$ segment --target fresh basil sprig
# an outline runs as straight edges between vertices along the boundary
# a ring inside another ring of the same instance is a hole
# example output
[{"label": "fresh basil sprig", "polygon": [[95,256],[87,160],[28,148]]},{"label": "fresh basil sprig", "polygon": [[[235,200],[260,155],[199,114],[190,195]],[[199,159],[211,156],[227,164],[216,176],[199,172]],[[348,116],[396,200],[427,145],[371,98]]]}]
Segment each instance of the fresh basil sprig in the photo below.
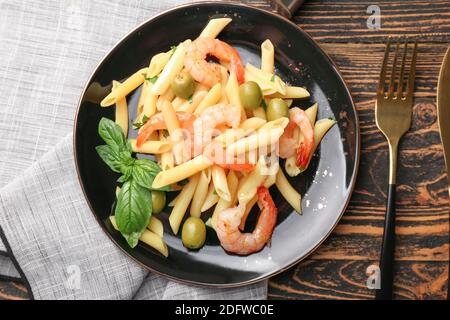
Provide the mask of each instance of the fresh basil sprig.
[{"label": "fresh basil sprig", "polygon": [[[118,182],[123,184],[121,189],[117,196],[117,201],[115,209],[115,216],[117,225],[119,230],[132,248],[136,246],[140,237],[148,225],[152,212],[151,192],[154,178],[161,170],[158,164],[148,159],[136,159],[132,157],[132,148],[129,142],[125,137],[120,127],[113,121],[104,117],[99,121],[98,133],[107,144],[96,147],[96,151],[105,163],[115,172],[123,174],[119,177]],[[157,190],[168,191],[169,186]]]}]

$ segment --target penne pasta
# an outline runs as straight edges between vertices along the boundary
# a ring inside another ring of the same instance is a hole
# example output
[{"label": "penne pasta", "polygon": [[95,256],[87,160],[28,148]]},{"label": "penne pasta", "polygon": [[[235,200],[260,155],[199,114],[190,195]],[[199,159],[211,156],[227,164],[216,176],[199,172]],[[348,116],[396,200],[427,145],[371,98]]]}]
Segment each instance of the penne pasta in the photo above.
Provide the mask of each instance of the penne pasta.
[{"label": "penne pasta", "polygon": [[318,104],[316,103],[315,102],[312,106],[305,110],[305,112],[311,124],[312,125],[314,126],[315,125],[318,108]]},{"label": "penne pasta", "polygon": [[285,91],[284,93],[280,92],[274,93],[269,96],[272,98],[295,99],[305,99],[310,97],[309,93],[306,89],[302,87],[287,86],[285,87]]},{"label": "penne pasta", "polygon": [[316,122],[314,128],[314,148],[312,152],[314,153],[321,141],[330,128],[333,127],[336,122],[334,119],[330,119],[326,118],[327,119],[321,119]]},{"label": "penne pasta", "polygon": [[218,141],[222,142],[223,146],[225,147],[241,139],[249,134],[255,130],[251,129],[243,129],[237,128],[239,129],[227,129],[221,134],[214,139]]},{"label": "penne pasta", "polygon": [[173,91],[169,88],[165,93],[157,98],[156,107],[156,109],[160,111],[162,109],[162,105],[166,102],[170,102],[174,99],[175,95]]},{"label": "penne pasta", "polygon": [[263,184],[263,182],[267,179],[267,175],[270,169],[265,157],[260,157],[258,161],[254,170],[247,176],[242,180],[238,190],[238,200],[239,204],[245,204],[249,202],[255,195],[258,187]]},{"label": "penne pasta", "polygon": [[[128,114],[128,108],[126,98],[122,98],[124,99],[117,100],[115,110],[115,121],[121,128],[124,134],[126,138],[128,134],[128,121],[129,123]],[[113,90],[117,88],[120,84],[121,83],[117,81],[113,81]]]},{"label": "penne pasta", "polygon": [[276,176],[276,185],[278,189],[282,195],[286,200],[294,209],[297,213],[301,214],[301,196],[291,185],[285,176],[282,170],[278,170],[278,172]]},{"label": "penne pasta", "polygon": [[228,185],[226,175],[224,169],[216,165],[212,167],[211,172],[212,180],[214,184],[215,190],[219,197],[227,201],[231,201],[231,194]]},{"label": "penne pasta", "polygon": [[118,86],[100,102],[100,106],[105,107],[110,106],[120,100],[124,98],[131,92],[141,85],[145,79],[145,75],[148,69],[149,68],[144,68],[139,70],[132,75],[126,80]]},{"label": "penne pasta", "polygon": [[[160,252],[163,256],[167,257],[168,255],[168,248],[162,237],[153,232],[149,230],[144,230],[144,231],[140,237],[139,240]],[[110,216],[110,220],[112,225],[117,231],[118,229],[114,216]]]},{"label": "penne pasta", "polygon": [[286,94],[286,85],[281,79],[281,78],[271,73],[262,70],[248,63],[245,68],[245,77],[246,81],[255,81],[260,87],[262,91],[264,96],[273,94],[278,93],[282,95]]},{"label": "penne pasta", "polygon": [[158,236],[163,237],[164,229],[163,224],[160,220],[156,218],[152,215],[150,218],[149,225],[148,223],[147,229],[153,232],[158,235]]},{"label": "penne pasta", "polygon": [[189,181],[183,188],[181,192],[178,196],[176,203],[171,212],[169,218],[169,223],[174,234],[177,234],[182,220],[185,214],[194,194],[196,187],[198,183],[200,174],[198,173],[191,177]]},{"label": "penne pasta", "polygon": [[217,18],[215,19],[211,19],[206,26],[202,31],[199,37],[210,38],[216,38],[219,33],[233,20],[230,18]]},{"label": "penne pasta", "polygon": [[222,84],[218,83],[212,87],[204,98],[197,107],[194,112],[195,115],[200,115],[205,109],[218,103],[221,97],[222,89],[221,85]]},{"label": "penne pasta", "polygon": [[229,102],[226,91],[226,86],[229,78],[228,71],[225,67],[221,66],[220,65],[221,75],[221,84],[222,88],[221,91],[221,98],[219,102],[220,103],[228,104]]},{"label": "penne pasta", "polygon": [[178,120],[178,118],[174,109],[172,105],[169,101],[165,100],[164,100],[162,104],[161,109],[164,120],[166,124],[167,130],[168,130],[170,135],[172,136],[176,130],[180,129],[180,124]]},{"label": "penne pasta", "polygon": [[167,63],[156,81],[152,87],[151,93],[155,95],[161,95],[165,93],[169,87],[170,83],[177,74],[181,71],[184,66],[184,58],[187,50],[187,46],[191,43],[189,39],[178,45],[173,54]]},{"label": "penne pasta", "polygon": [[240,223],[239,228],[242,232],[243,231],[245,227],[245,224],[249,214],[253,207],[256,203],[258,199],[258,197],[256,193],[251,200],[246,204],[246,207]]},{"label": "penne pasta", "polygon": [[273,74],[274,74],[274,47],[271,41],[267,39],[261,45],[261,70],[268,73]]},{"label": "penne pasta", "polygon": [[153,182],[152,188],[157,189],[161,188],[168,185],[178,182],[191,176],[211,166],[212,165],[211,161],[202,155],[200,155],[188,161],[177,166],[158,173]]},{"label": "penne pasta", "polygon": [[189,101],[180,97],[175,97],[171,102],[174,109],[177,110],[178,110],[179,107],[183,104]]},{"label": "penne pasta", "polygon": [[253,116],[264,120],[267,120],[266,113],[263,107],[258,107],[257,109],[253,110]]},{"label": "penne pasta", "polygon": [[[173,168],[174,167],[174,163],[173,154],[171,150],[168,151],[163,153],[162,152],[160,160],[161,162],[161,164],[160,165],[163,171],[165,171]],[[164,133],[162,131],[159,133],[160,141],[163,142],[170,142],[170,141],[169,137],[166,137]]]},{"label": "penne pasta", "polygon": [[261,125],[261,129],[265,129],[278,128],[280,127],[284,129],[288,125],[289,121],[289,119],[285,117],[284,117],[271,121],[266,122],[262,127]]},{"label": "penne pasta", "polygon": [[228,79],[225,89],[229,103],[233,104],[234,105],[240,106],[242,118],[241,121],[246,119],[246,116],[245,111],[241,103],[239,95],[239,84],[235,73],[231,72]]},{"label": "penne pasta", "polygon": [[296,157],[295,155],[290,157],[285,160],[285,170],[288,175],[292,177],[294,177],[301,173],[302,172],[298,166],[297,165]]},{"label": "penne pasta", "polygon": [[215,207],[213,214],[211,218],[211,226],[215,229],[217,217],[220,212],[235,205],[236,203],[237,197],[237,193],[239,181],[234,171],[230,170],[227,176],[227,182],[230,192],[231,197],[229,201],[223,198],[220,198]]},{"label": "penne pasta", "polygon": [[276,143],[277,143],[284,131],[284,127],[274,127],[272,128],[262,128],[252,135],[243,138],[233,143],[227,147],[227,151],[229,154],[236,155],[258,149],[263,149]]},{"label": "penne pasta", "polygon": [[157,107],[156,107],[158,96],[151,93],[151,87],[152,87],[149,83],[146,87],[148,92],[145,96],[142,112],[138,112],[139,119],[142,121],[143,116],[150,117],[156,113],[156,111]]},{"label": "penne pasta", "polygon": [[280,169],[280,167],[278,164],[278,169],[275,174],[273,174],[267,175],[266,179],[264,181],[263,185],[268,189],[276,183],[276,175]]},{"label": "penne pasta", "polygon": [[206,211],[215,205],[218,201],[220,199],[214,187],[214,183],[211,181],[209,185],[208,191],[203,204],[201,208],[201,212],[205,212]]},{"label": "penne pasta", "polygon": [[144,105],[145,99],[148,89],[148,82],[144,80],[141,90],[140,95],[137,106],[137,111],[136,115],[138,116],[142,113]]},{"label": "penne pasta", "polygon": [[196,91],[192,96],[192,97],[191,101],[187,101],[178,107],[177,111],[179,111],[193,113],[201,102],[202,102],[209,92],[205,91]]},{"label": "penne pasta", "polygon": [[209,186],[211,179],[211,169],[207,168],[200,173],[199,181],[196,188],[192,201],[190,208],[190,215],[194,217],[200,217],[201,213],[201,208],[206,198]]},{"label": "penne pasta", "polygon": [[170,207],[174,207],[177,201],[178,197],[179,194],[169,202],[167,206]]},{"label": "penne pasta", "polygon": [[259,118],[255,117],[253,117],[243,121],[240,125],[239,128],[244,129],[251,129],[255,131],[259,129],[267,123],[268,122],[264,119]]},{"label": "penne pasta", "polygon": [[151,58],[147,73],[147,78],[152,78],[158,76],[162,71],[169,61],[174,51],[170,50],[168,51],[157,54]]},{"label": "penne pasta", "polygon": [[139,147],[136,146],[136,139],[129,139],[129,141],[132,147],[132,151],[136,153],[155,154],[161,154],[170,151],[172,148],[172,143],[169,141],[154,141],[150,140],[145,142],[144,144]]}]

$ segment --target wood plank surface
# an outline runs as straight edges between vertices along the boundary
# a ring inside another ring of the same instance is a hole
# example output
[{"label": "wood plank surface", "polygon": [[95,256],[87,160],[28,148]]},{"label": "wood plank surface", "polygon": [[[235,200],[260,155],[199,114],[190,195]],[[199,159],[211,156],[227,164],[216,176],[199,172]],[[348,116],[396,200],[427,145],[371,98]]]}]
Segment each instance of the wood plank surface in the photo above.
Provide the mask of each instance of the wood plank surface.
[{"label": "wood plank surface", "polygon": [[[406,1],[308,0],[292,20],[316,40],[337,64],[353,95],[360,119],[362,146],[361,162],[355,190],[347,210],[334,232],[312,256],[285,272],[271,279],[269,283],[269,299],[373,299],[373,291],[366,288],[366,267],[378,263],[384,220],[388,174],[388,154],[387,143],[375,125],[374,116],[375,91],[386,37],[405,35],[419,37],[419,49],[414,110],[411,130],[402,139],[399,158],[397,198],[397,231],[395,299],[445,299],[447,286],[449,250],[449,203],[442,147],[440,143],[435,102],[437,81],[441,61],[450,41],[450,0],[432,1]],[[0,280],[0,299],[22,299],[27,297],[25,288],[18,283]],[[381,10],[381,30],[368,29],[366,22],[368,17],[367,9],[370,4],[377,4]],[[270,10],[266,1],[248,1],[253,5]]]},{"label": "wood plank surface", "polygon": [[[395,299],[445,299],[448,275],[449,227],[447,184],[442,147],[440,143],[435,102],[437,81],[440,65],[450,39],[450,1],[308,1],[293,20],[313,37],[318,42],[337,64],[354,98],[360,119],[362,148],[361,161],[356,187],[347,211],[332,235],[310,258],[288,271],[270,280],[269,297],[277,299],[373,299],[373,290],[367,289],[367,267],[378,263],[384,220],[388,174],[388,149],[387,142],[377,128],[374,119],[375,91],[387,36],[419,36],[419,53],[412,127],[401,142],[399,159],[397,197],[397,229]],[[372,3],[381,7],[381,30],[367,29],[367,8]]]}]

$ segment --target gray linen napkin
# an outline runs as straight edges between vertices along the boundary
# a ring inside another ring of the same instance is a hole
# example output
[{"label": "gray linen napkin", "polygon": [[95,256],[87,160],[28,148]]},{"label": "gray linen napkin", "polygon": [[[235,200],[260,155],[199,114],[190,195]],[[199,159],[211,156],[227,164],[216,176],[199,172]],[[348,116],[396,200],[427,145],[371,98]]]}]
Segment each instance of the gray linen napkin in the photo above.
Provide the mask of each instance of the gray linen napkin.
[{"label": "gray linen napkin", "polygon": [[[4,45],[0,46],[0,94],[7,98],[0,100],[0,231],[0,274],[15,278],[22,275],[34,297],[40,299],[117,299],[121,298],[152,299],[206,298],[259,299],[266,297],[266,282],[244,288],[223,290],[199,288],[177,284],[147,272],[124,256],[107,238],[93,219],[77,181],[73,161],[71,132],[76,103],[82,88],[91,70],[108,49],[130,29],[155,13],[179,3],[191,1],[178,0],[158,1],[86,1],[80,0],[52,1],[32,0],[12,1],[0,0],[1,19],[0,24],[0,40]],[[21,270],[16,270],[11,260],[4,256],[6,248],[2,241],[6,240]],[[58,138],[66,136],[56,144]]]},{"label": "gray linen napkin", "polygon": [[20,275],[18,271],[16,269],[12,261],[5,250],[5,252],[0,253],[0,279],[13,279],[20,280]]}]

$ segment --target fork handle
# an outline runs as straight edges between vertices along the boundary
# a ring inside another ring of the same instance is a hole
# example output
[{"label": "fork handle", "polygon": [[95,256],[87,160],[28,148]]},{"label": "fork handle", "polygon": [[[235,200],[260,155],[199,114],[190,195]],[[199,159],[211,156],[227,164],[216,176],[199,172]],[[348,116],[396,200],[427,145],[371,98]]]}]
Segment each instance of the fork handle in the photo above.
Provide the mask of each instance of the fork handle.
[{"label": "fork handle", "polygon": [[396,214],[395,205],[396,184],[389,184],[387,200],[387,210],[385,220],[384,231],[380,262],[380,267],[381,285],[380,289],[376,290],[376,300],[391,300],[393,293],[394,260],[395,246],[395,218]]}]

